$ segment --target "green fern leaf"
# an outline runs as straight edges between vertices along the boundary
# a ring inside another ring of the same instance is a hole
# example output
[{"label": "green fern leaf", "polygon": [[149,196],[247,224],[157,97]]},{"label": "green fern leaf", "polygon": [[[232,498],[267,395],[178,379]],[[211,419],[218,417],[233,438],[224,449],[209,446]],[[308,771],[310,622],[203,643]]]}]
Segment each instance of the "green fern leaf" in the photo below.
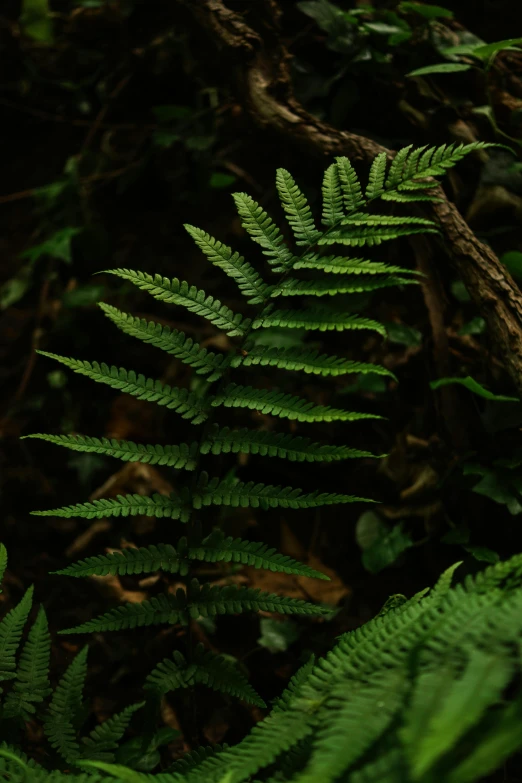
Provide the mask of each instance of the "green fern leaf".
[{"label": "green fern leaf", "polygon": [[202,541],[201,546],[193,546],[188,549],[188,559],[193,560],[199,560],[209,562],[239,563],[261,569],[307,577],[329,580],[326,575],[288,556],[280,554],[275,550],[262,543],[243,540],[239,538],[226,537],[222,531],[216,529]]},{"label": "green fern leaf", "polygon": [[323,204],[322,213],[322,224],[329,227],[335,226],[341,220],[344,215],[343,208],[343,197],[340,180],[338,166],[334,163],[327,168],[324,175],[322,187]]},{"label": "green fern leaf", "polygon": [[223,354],[218,354],[211,352],[204,348],[180,331],[162,325],[154,321],[148,321],[131,315],[104,303],[99,303],[100,308],[115,324],[121,331],[158,348],[175,357],[193,368],[197,374],[208,375],[207,380],[210,382],[220,378],[227,366],[227,357]]},{"label": "green fern leaf", "polygon": [[32,606],[33,590],[32,585],[25,593],[20,602],[4,617],[0,623],[0,681],[9,680],[14,678],[16,669],[16,653],[22,637],[24,626],[26,622]]},{"label": "green fern leaf", "polygon": [[[420,676],[401,737],[408,747],[413,778],[419,781],[444,753],[448,752],[468,730],[478,722],[490,705],[498,703],[504,690],[512,678],[513,670],[505,657],[484,652],[479,649],[471,649],[468,663],[462,675],[455,681],[446,669],[446,680],[442,681],[437,670]],[[424,726],[425,732],[418,731]]]},{"label": "green fern leaf", "polygon": [[94,728],[87,737],[82,738],[81,757],[87,759],[108,761],[110,762],[114,760],[114,752],[118,747],[118,743],[123,736],[129,725],[134,713],[144,706],[145,702],[129,705],[119,713],[116,714]]},{"label": "green fern leaf", "polygon": [[51,692],[48,679],[51,641],[45,611],[40,607],[37,617],[30,630],[27,641],[24,645],[16,672],[16,678],[11,691],[6,698],[3,711],[4,718],[19,718],[24,721],[31,720],[36,710],[34,704],[42,702]]},{"label": "green fern leaf", "polygon": [[319,297],[327,295],[351,294],[374,291],[382,288],[407,284],[416,284],[418,281],[410,277],[400,277],[389,275],[379,277],[375,275],[361,275],[351,279],[345,279],[334,276],[330,277],[326,276],[317,280],[307,281],[291,278],[287,278],[274,294],[274,296],[312,296]]},{"label": "green fern leaf", "polygon": [[365,330],[375,331],[386,337],[386,331],[383,325],[371,319],[328,308],[315,307],[308,310],[274,310],[260,318],[256,319],[252,325],[252,329],[279,327],[324,331]]},{"label": "green fern leaf", "polygon": [[[376,741],[386,730],[403,703],[409,684],[405,670],[392,670],[373,676],[371,683],[351,681],[334,689],[324,707],[331,718],[321,726],[315,738],[312,760],[303,775],[299,777],[299,783],[333,783],[359,759]],[[344,741],[347,736],[351,739],[348,743]]]},{"label": "green fern leaf", "polygon": [[231,248],[223,244],[202,230],[186,223],[185,228],[212,264],[220,268],[230,277],[236,281],[241,291],[248,299],[248,304],[264,304],[270,297],[272,286],[265,284],[255,269],[237,252],[233,252]]},{"label": "green fern leaf", "polygon": [[351,162],[345,157],[336,157],[337,168],[339,175],[345,208],[347,212],[355,211],[365,204],[365,199],[364,199],[360,182]]},{"label": "green fern leaf", "polygon": [[423,193],[405,193],[397,190],[397,191],[384,192],[381,196],[381,200],[402,203],[427,202],[442,202],[442,199]]},{"label": "green fern leaf", "polygon": [[363,419],[378,419],[383,417],[371,414],[352,412],[325,406],[320,406],[301,398],[288,394],[233,384],[229,384],[225,389],[212,400],[212,405],[239,408],[246,408],[292,420],[311,422],[328,421],[355,421]]},{"label": "green fern leaf", "polygon": [[7,566],[8,560],[7,550],[4,544],[0,542],[0,594],[2,591],[1,586]]},{"label": "green fern leaf", "polygon": [[[468,154],[494,145],[483,142],[474,142],[470,144],[458,144],[443,145],[439,147],[429,147],[425,146],[411,150],[411,145],[398,152],[391,166],[385,186],[387,190],[396,189],[412,180],[434,177],[444,175],[448,169],[452,167]],[[438,183],[417,183],[423,188],[436,186]]]},{"label": "green fern leaf", "polygon": [[238,614],[248,611],[256,612],[263,611],[286,614],[321,615],[330,614],[330,610],[302,600],[263,592],[257,589],[237,586],[238,585],[220,586],[201,585],[194,578],[189,585],[188,596],[188,607],[190,615],[193,619],[221,614]]},{"label": "green fern leaf", "polygon": [[186,774],[203,762],[214,757],[223,750],[226,750],[228,746],[214,745],[216,746],[199,747],[186,754],[181,758],[175,761],[167,770],[167,774]]},{"label": "green fern leaf", "polygon": [[164,496],[156,493],[149,497],[136,494],[119,495],[115,498],[104,498],[54,509],[30,512],[36,516],[51,516],[67,518],[80,517],[88,519],[99,519],[109,517],[123,517],[139,515],[161,518],[169,518],[176,519],[186,523],[191,515],[187,504],[188,498],[186,491],[182,491],[179,495]]},{"label": "green fern leaf", "polygon": [[306,198],[297,185],[289,172],[283,168],[278,168],[276,176],[276,187],[289,224],[294,234],[298,246],[307,246],[315,244],[321,233],[316,229],[311,210]]},{"label": "green fern leaf", "polygon": [[[223,777],[214,776],[212,780],[221,783],[243,783],[260,770],[274,763],[279,756],[293,748],[312,733],[315,721],[312,713],[303,705],[303,709],[271,713],[266,719],[254,726],[249,735],[235,747],[220,754],[216,760],[219,764],[208,765],[206,761],[194,771],[203,774],[220,769]],[[199,783],[195,777],[193,783]],[[189,776],[187,783],[192,783]]]},{"label": "green fern leaf", "polygon": [[161,624],[175,624],[179,623],[186,624],[186,597],[184,591],[179,589],[175,596],[171,595],[166,596],[162,594],[140,603],[128,603],[113,609],[106,613],[75,627],[59,631],[60,634],[116,631]]},{"label": "green fern leaf", "polygon": [[119,552],[114,552],[109,554],[92,556],[52,573],[74,577],[79,577],[115,575],[125,575],[149,573],[161,570],[167,573],[179,573],[186,576],[189,569],[188,557],[169,544],[158,544],[147,547],[133,548],[126,548]]},{"label": "green fern leaf", "polygon": [[356,213],[346,217],[341,221],[341,225],[350,227],[354,226],[358,227],[362,226],[373,227],[414,225],[423,226],[429,228],[436,228],[436,224],[432,221],[428,219],[408,216],[408,217],[384,215],[376,215],[364,213]]},{"label": "green fern leaf", "polygon": [[318,244],[323,245],[327,245],[338,244],[355,247],[372,246],[378,246],[384,242],[396,239],[402,236],[409,236],[417,234],[438,233],[436,228],[418,227],[406,223],[402,225],[364,226],[353,226],[349,231],[345,225],[340,229],[329,233],[319,240]]},{"label": "green fern leaf", "polygon": [[276,699],[272,706],[272,713],[277,712],[286,711],[295,702],[296,698],[302,696],[303,686],[304,688],[314,667],[316,657],[312,654],[306,663],[298,669],[298,670],[291,678],[285,690],[280,697]]},{"label": "green fern leaf", "polygon": [[384,186],[387,190],[395,187],[396,183],[400,181],[402,177],[402,173],[407,159],[414,145],[409,145],[399,150],[392,160]]},{"label": "green fern leaf", "polygon": [[355,275],[366,274],[370,275],[385,274],[419,274],[417,271],[406,268],[373,261],[361,258],[352,258],[340,256],[322,256],[315,254],[310,254],[304,256],[294,264],[293,270],[306,269],[314,269],[329,273]]},{"label": "green fern leaf", "polygon": [[277,227],[260,205],[256,202],[246,193],[234,193],[233,197],[243,226],[253,240],[262,247],[264,254],[267,258],[270,265],[274,267],[274,271],[286,270],[291,267],[293,258],[291,251],[285,245],[283,236]]},{"label": "green fern leaf", "polygon": [[314,442],[309,438],[265,431],[258,431],[246,429],[233,430],[227,427],[221,428],[215,424],[208,434],[208,440],[202,441],[201,450],[203,454],[211,453],[217,455],[224,453],[249,453],[272,457],[277,457],[299,462],[330,462],[354,458],[377,457],[370,452],[362,451],[344,446],[324,445]]},{"label": "green fern leaf", "polygon": [[366,189],[365,196],[368,201],[379,197],[383,191],[386,173],[387,156],[387,152],[380,152],[374,159],[371,166],[369,176],[369,181]]},{"label": "green fern leaf", "polygon": [[176,689],[188,687],[199,684],[204,685],[212,689],[229,695],[262,708],[267,706],[250,685],[236,664],[231,662],[209,650],[204,649],[203,645],[197,645],[190,663],[178,652],[174,653],[173,660],[165,659],[153,669],[147,678],[144,686],[146,690],[152,690],[160,695]]},{"label": "green fern leaf", "polygon": [[195,470],[196,461],[197,443],[164,446],[147,444],[136,444],[131,441],[91,437],[78,434],[74,435],[51,435],[38,433],[24,436],[20,439],[31,438],[36,438],[77,451],[114,457],[127,462],[137,462],[154,465],[162,465],[179,469]]},{"label": "green fern leaf", "polygon": [[306,373],[324,376],[337,376],[347,374],[372,374],[385,375],[395,378],[392,372],[381,366],[321,354],[316,350],[298,347],[280,348],[270,346],[256,345],[249,349],[246,356],[238,358],[237,363],[243,366],[272,366],[293,371],[302,371]]},{"label": "green fern leaf", "polygon": [[134,284],[139,288],[148,292],[156,299],[166,302],[183,306],[191,312],[203,317],[230,336],[243,336],[249,325],[249,319],[245,319],[239,314],[234,314],[232,310],[211,296],[184,281],[180,281],[176,278],[170,279],[157,274],[153,277],[143,272],[125,269],[105,270],[105,273],[115,275]]},{"label": "green fern leaf", "polygon": [[225,505],[235,507],[250,507],[266,509],[278,507],[298,509],[303,508],[311,508],[326,505],[363,501],[372,502],[362,498],[342,494],[313,492],[305,493],[300,489],[289,487],[274,486],[253,482],[232,482],[228,479],[221,480],[217,478],[209,479],[206,474],[202,473],[199,478],[197,488],[193,497],[193,504],[196,509],[210,505]]},{"label": "green fern leaf", "polygon": [[79,745],[76,738],[76,731],[74,725],[75,719],[82,707],[82,697],[87,671],[87,660],[88,648],[84,647],[75,657],[55,689],[44,724],[44,730],[52,747],[58,751],[65,761],[70,762],[78,758],[80,754]]},{"label": "green fern leaf", "polygon": [[194,425],[206,420],[207,416],[203,401],[194,394],[190,393],[185,389],[175,388],[131,371],[97,362],[90,363],[86,361],[73,359],[42,351],[37,352],[42,355],[53,359],[63,364],[77,373],[84,375],[97,382],[103,383],[143,400],[174,410],[184,418],[191,420]]}]

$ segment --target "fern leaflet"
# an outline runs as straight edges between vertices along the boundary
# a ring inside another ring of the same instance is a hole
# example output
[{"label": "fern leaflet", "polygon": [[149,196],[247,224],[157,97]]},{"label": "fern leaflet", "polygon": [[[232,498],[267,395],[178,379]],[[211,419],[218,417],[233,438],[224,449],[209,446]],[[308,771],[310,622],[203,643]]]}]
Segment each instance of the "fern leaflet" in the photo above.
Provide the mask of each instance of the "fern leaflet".
[{"label": "fern leaflet", "polygon": [[162,465],[179,469],[194,470],[197,447],[197,443],[171,446],[137,444],[131,441],[91,437],[78,434],[74,435],[51,435],[38,433],[27,435],[22,438],[36,438],[77,451],[114,457],[127,462],[137,462],[154,465]]},{"label": "fern leaflet", "polygon": [[185,389],[179,389],[146,377],[140,374],[103,363],[83,361],[69,358],[42,351],[37,351],[42,355],[53,359],[61,363],[78,373],[84,375],[97,382],[103,383],[136,397],[174,410],[184,418],[191,420],[193,424],[198,424],[205,420],[207,416],[202,400]]},{"label": "fern leaflet", "polygon": [[184,281],[180,281],[176,278],[170,279],[158,275],[152,276],[142,272],[125,269],[105,270],[106,274],[113,274],[132,283],[142,290],[146,291],[158,300],[183,306],[192,312],[203,317],[230,336],[243,336],[250,322],[239,314],[234,314],[231,309],[224,305],[218,300]]}]

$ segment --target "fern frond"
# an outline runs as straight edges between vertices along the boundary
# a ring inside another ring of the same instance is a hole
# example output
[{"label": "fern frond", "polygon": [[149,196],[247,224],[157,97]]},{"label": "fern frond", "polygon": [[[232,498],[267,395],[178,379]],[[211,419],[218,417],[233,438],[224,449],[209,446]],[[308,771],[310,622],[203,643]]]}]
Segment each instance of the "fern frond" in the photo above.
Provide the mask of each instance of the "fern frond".
[{"label": "fern frond", "polygon": [[248,299],[248,304],[264,304],[269,298],[273,287],[264,283],[257,271],[241,255],[200,229],[185,223],[185,228],[190,235],[212,264],[220,268],[230,277],[236,281],[240,290]]},{"label": "fern frond", "polygon": [[357,210],[366,203],[362,191],[360,182],[353,166],[347,157],[336,157],[336,162],[342,189],[344,205],[346,212],[351,212]]},{"label": "fern frond", "polygon": [[297,185],[290,173],[285,168],[278,168],[276,176],[276,187],[289,224],[294,234],[298,246],[309,246],[315,244],[321,233],[316,229],[311,210],[306,198]]},{"label": "fern frond", "polygon": [[386,190],[393,188],[401,179],[402,173],[407,159],[413,147],[411,144],[400,149],[392,160],[384,186]]},{"label": "fern frond", "polygon": [[429,202],[440,202],[444,200],[434,196],[419,192],[417,188],[414,189],[417,192],[411,193],[402,192],[405,190],[393,190],[388,192],[384,191],[381,195],[381,200],[402,203]]},{"label": "fern frond", "polygon": [[343,197],[338,167],[334,162],[326,170],[323,178],[322,191],[323,200],[322,215],[322,223],[327,227],[331,227],[339,222],[344,215],[343,208]]},{"label": "fern frond", "polygon": [[167,770],[168,775],[173,773],[185,774],[206,760],[214,757],[223,750],[226,750],[228,746],[213,745],[215,746],[203,746],[196,748],[174,762]]},{"label": "fern frond", "polygon": [[233,384],[229,384],[222,392],[214,397],[211,404],[217,406],[240,408],[246,408],[292,420],[311,422],[328,421],[355,421],[363,419],[378,419],[383,417],[372,414],[352,412],[325,406],[320,406],[301,398],[288,394]]},{"label": "fern frond", "polygon": [[163,384],[158,380],[147,378],[143,375],[114,366],[109,367],[108,364],[74,359],[39,350],[39,354],[60,362],[75,372],[84,375],[97,382],[103,383],[139,399],[151,402],[175,411],[185,419],[191,420],[194,425],[206,420],[207,416],[203,401],[194,394],[182,389]]},{"label": "fern frond", "polygon": [[179,495],[172,494],[167,496],[154,493],[151,497],[135,494],[119,495],[115,498],[104,498],[54,509],[30,512],[36,516],[53,516],[67,518],[80,517],[88,519],[99,519],[109,517],[123,517],[139,515],[161,518],[170,518],[187,522],[190,516],[190,511],[188,507],[188,495],[185,487]]},{"label": "fern frond", "polygon": [[269,264],[274,267],[274,271],[286,270],[292,265],[293,255],[284,242],[284,238],[276,225],[259,204],[246,193],[235,193],[233,196],[242,225],[254,241],[261,246]]},{"label": "fern frond", "polygon": [[[401,706],[410,685],[404,669],[392,669],[374,676],[370,683],[353,681],[334,688],[325,705],[325,711],[331,717],[320,726],[314,741],[314,748],[311,761],[303,775],[299,777],[299,783],[333,783],[347,770],[383,735]],[[344,741],[349,736],[349,742]]]},{"label": "fern frond", "polygon": [[292,278],[288,278],[274,293],[274,297],[281,296],[314,296],[319,297],[327,295],[352,294],[356,293],[369,292],[383,288],[408,284],[415,284],[419,282],[411,277],[399,277],[391,275],[365,275],[361,274],[351,279],[341,278],[337,275],[330,277],[326,276],[319,279],[306,281]]},{"label": "fern frond", "polygon": [[326,575],[288,556],[282,555],[275,550],[262,543],[244,540],[239,538],[226,537],[222,531],[216,529],[202,541],[201,545],[188,547],[187,557],[191,560],[198,560],[209,562],[239,563],[261,569],[307,577],[329,580]]},{"label": "fern frond", "polygon": [[386,275],[401,274],[417,275],[421,274],[415,270],[361,258],[353,258],[341,256],[323,256],[316,254],[308,254],[299,259],[293,266],[293,270],[306,269],[310,269],[319,270],[323,272],[337,274],[360,275],[360,274],[373,275],[382,274]]},{"label": "fern frond", "polygon": [[159,570],[169,573],[179,573],[186,576],[189,566],[188,557],[169,544],[159,544],[146,547],[132,548],[126,548],[120,551],[102,555],[92,556],[52,573],[74,577],[102,576],[111,575],[131,575],[151,573]]},{"label": "fern frond", "polygon": [[342,219],[341,226],[346,227],[359,227],[363,226],[372,227],[400,226],[409,225],[416,225],[428,228],[436,228],[436,224],[431,220],[423,218],[410,216],[405,217],[401,216],[383,215],[363,213],[354,213]]},{"label": "fern frond", "polygon": [[156,322],[136,317],[121,311],[110,305],[100,302],[99,306],[103,311],[121,331],[140,340],[146,344],[150,344],[173,356],[194,369],[197,374],[206,375],[209,382],[213,381],[220,377],[227,366],[227,358],[225,354],[217,354],[202,347],[191,338],[187,337],[183,332],[162,325]]},{"label": "fern frond", "polygon": [[16,668],[16,653],[22,637],[24,627],[31,609],[34,589],[31,585],[25,593],[21,600],[0,622],[0,681],[14,679]]},{"label": "fern frond", "polygon": [[7,549],[3,543],[0,543],[0,593],[2,592],[1,585],[7,567],[8,561]]},{"label": "fern frond", "polygon": [[194,650],[194,655],[189,663],[180,652],[174,652],[173,659],[165,659],[156,666],[146,679],[144,688],[162,694],[181,688],[185,688],[199,684],[234,697],[262,708],[266,707],[264,702],[250,685],[238,666],[199,644]]},{"label": "fern frond", "polygon": [[74,725],[75,719],[82,707],[82,698],[85,681],[87,674],[87,660],[88,648],[84,647],[75,657],[58,684],[54,692],[44,724],[44,730],[51,744],[68,763],[77,759],[80,753]]},{"label": "fern frond", "polygon": [[386,331],[383,325],[374,320],[327,307],[321,308],[317,307],[306,310],[274,310],[253,322],[252,329],[278,327],[325,331],[366,330],[375,331],[386,337]]},{"label": "fern frond", "polygon": [[124,440],[91,437],[78,434],[72,435],[51,435],[38,433],[24,436],[20,439],[31,438],[36,438],[77,451],[114,457],[127,462],[138,462],[153,465],[162,465],[179,469],[194,470],[197,450],[197,443],[176,445],[140,444]]},{"label": "fern frond", "polygon": [[245,319],[241,314],[236,314],[229,308],[218,300],[184,281],[175,278],[171,279],[156,274],[154,277],[143,272],[126,269],[111,269],[104,272],[115,275],[134,284],[141,290],[146,291],[158,300],[182,306],[194,313],[203,317],[230,336],[243,336],[249,324],[249,319]]},{"label": "fern frond", "polygon": [[256,345],[247,350],[247,356],[238,357],[237,363],[243,366],[272,366],[293,371],[302,371],[306,373],[324,376],[336,376],[348,374],[373,374],[384,375],[395,378],[394,373],[379,365],[354,361],[327,355],[321,354],[316,350],[303,347],[278,348],[272,346]]},{"label": "fern frond", "polygon": [[504,656],[496,655],[471,648],[467,665],[459,678],[455,679],[445,666],[428,672],[419,677],[400,737],[405,744],[414,779],[421,779],[443,754],[450,750],[466,732],[476,724],[490,705],[498,703],[504,690],[512,678],[513,668]]},{"label": "fern frond", "polygon": [[352,458],[377,457],[373,453],[342,446],[316,443],[305,437],[259,430],[221,428],[215,424],[208,434],[208,440],[202,441],[201,450],[203,454],[211,453],[217,455],[224,453],[233,453],[258,454],[262,456],[277,457],[299,462],[329,462]]},{"label": "fern frond", "polygon": [[193,504],[196,509],[210,505],[225,505],[235,507],[250,507],[266,509],[278,507],[298,509],[316,507],[326,505],[364,501],[371,502],[366,499],[342,494],[313,492],[305,493],[300,489],[289,487],[266,485],[262,483],[250,482],[245,483],[240,481],[232,482],[228,479],[221,480],[217,478],[208,479],[206,474],[202,473],[199,478],[197,488],[193,497]]},{"label": "fern frond", "polygon": [[129,705],[120,712],[114,715],[93,729],[87,737],[83,737],[81,741],[81,754],[82,758],[94,760],[101,760],[110,762],[114,760],[114,752],[118,747],[118,743],[125,733],[135,712],[136,712],[144,706],[145,702]]},{"label": "fern frond", "polygon": [[384,189],[384,184],[386,173],[387,157],[387,153],[383,151],[375,157],[370,168],[369,179],[365,194],[366,200],[371,200],[379,197]]},{"label": "fern frond", "polygon": [[[412,180],[434,177],[442,175],[468,154],[494,145],[483,142],[474,142],[470,144],[453,144],[436,147],[421,147],[412,150],[411,145],[399,151],[391,165],[385,185],[387,191],[396,189]],[[438,183],[421,183],[426,187]]]},{"label": "fern frond", "polygon": [[31,720],[36,710],[34,704],[42,702],[51,692],[48,680],[51,642],[46,615],[41,607],[37,617],[30,630],[27,641],[24,645],[16,671],[16,678],[11,691],[6,698],[3,710],[4,717],[11,718],[19,718],[24,721]]},{"label": "fern frond", "polygon": [[184,591],[179,589],[175,596],[160,594],[140,603],[127,603],[80,625],[59,631],[60,634],[101,632],[108,631],[116,631],[161,624],[175,624],[179,623],[186,624],[186,597]]},{"label": "fern frond", "polygon": [[288,710],[297,697],[301,696],[303,687],[305,686],[314,667],[316,657],[312,654],[306,663],[298,669],[298,670],[290,679],[284,692],[275,701],[272,706],[272,712],[279,712]]},{"label": "fern frond", "polygon": [[256,612],[264,611],[282,614],[325,615],[333,611],[299,599],[273,594],[253,588],[241,587],[236,585],[222,586],[200,585],[197,579],[192,579],[189,585],[188,594],[188,608],[190,615],[193,619],[221,614],[238,614],[248,611]]},{"label": "fern frond", "polygon": [[337,230],[333,230],[321,238],[318,242],[319,245],[329,245],[338,244],[355,247],[370,246],[377,246],[386,241],[393,240],[403,236],[409,236],[417,234],[438,233],[438,228],[430,228],[413,224],[409,224],[405,219],[401,225],[380,225],[370,226],[366,225],[354,226],[348,231],[346,225]]},{"label": "fern frond", "polygon": [[[257,771],[274,763],[279,756],[293,748],[312,733],[315,721],[312,713],[307,709],[308,705],[304,704],[302,709],[283,712],[273,712],[264,720],[254,726],[249,735],[236,746],[218,756],[219,767],[216,763],[208,769],[206,762],[194,770],[204,774],[207,770],[212,773],[216,768],[222,771],[222,778],[213,777],[212,780],[221,783],[243,783],[251,778]],[[187,783],[192,783],[190,776]]]}]

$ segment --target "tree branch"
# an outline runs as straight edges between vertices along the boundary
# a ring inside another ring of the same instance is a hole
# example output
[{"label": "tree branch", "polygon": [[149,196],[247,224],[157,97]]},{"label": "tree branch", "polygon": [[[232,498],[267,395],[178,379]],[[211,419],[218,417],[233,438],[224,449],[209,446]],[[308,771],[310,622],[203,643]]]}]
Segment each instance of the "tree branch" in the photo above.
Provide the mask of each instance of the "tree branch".
[{"label": "tree branch", "polygon": [[[386,151],[391,160],[396,152],[384,148],[372,140],[346,131],[338,130],[322,122],[306,111],[294,96],[288,66],[290,56],[283,46],[278,33],[279,8],[275,0],[250,0],[245,15],[234,12],[224,6],[223,0],[176,0],[188,8],[204,32],[208,33],[220,56],[220,68],[230,69],[232,87],[255,123],[289,139],[306,153],[318,158],[328,159],[336,155],[345,155],[353,161],[368,163],[380,152]],[[453,204],[449,202],[440,188],[437,194],[443,201],[425,207],[425,213],[439,224],[446,252],[487,324],[492,341],[518,392],[522,398],[522,293],[491,249],[479,241]]]}]

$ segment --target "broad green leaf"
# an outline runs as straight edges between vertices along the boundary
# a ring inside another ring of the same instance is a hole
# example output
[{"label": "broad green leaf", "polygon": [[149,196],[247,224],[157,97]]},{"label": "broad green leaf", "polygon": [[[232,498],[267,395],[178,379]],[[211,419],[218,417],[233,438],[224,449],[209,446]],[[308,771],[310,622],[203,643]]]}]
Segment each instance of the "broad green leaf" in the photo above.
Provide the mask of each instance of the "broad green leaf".
[{"label": "broad green leaf", "polygon": [[420,346],[422,343],[422,333],[415,328],[403,323],[388,322],[384,324],[389,342],[409,347]]},{"label": "broad green leaf", "polygon": [[486,323],[484,318],[477,316],[461,327],[458,333],[460,335],[474,335],[483,334],[486,330]]},{"label": "broad green leaf", "polygon": [[46,240],[39,244],[29,248],[20,255],[21,258],[27,258],[34,262],[43,256],[47,256],[59,259],[69,263],[72,261],[71,252],[71,244],[73,237],[81,233],[82,229],[75,227],[67,227],[57,231]]},{"label": "broad green leaf", "polygon": [[483,398],[491,401],[512,402],[520,402],[519,398],[503,395],[497,395],[489,391],[470,376],[463,378],[443,378],[430,382],[430,388],[434,390],[446,385],[455,384],[461,385],[473,393]]},{"label": "broad green leaf", "polygon": [[500,257],[500,260],[506,267],[512,276],[517,280],[522,280],[522,252],[515,250],[504,252]]},{"label": "broad green leaf", "polygon": [[272,653],[285,652],[291,644],[299,638],[302,630],[296,623],[290,620],[277,620],[267,617],[260,618],[260,628],[261,636],[257,641],[259,645],[267,649]]},{"label": "broad green leaf", "polygon": [[451,19],[454,15],[452,11],[437,5],[422,4],[417,2],[406,2],[405,0],[399,4],[398,9],[403,12],[413,12],[418,14],[429,20],[444,18]]},{"label": "broad green leaf", "polygon": [[469,64],[457,63],[441,63],[419,68],[406,74],[409,77],[422,76],[436,74],[443,74],[447,73],[468,71],[473,67]]},{"label": "broad green leaf", "polygon": [[516,47],[522,45],[522,38],[513,38],[487,44],[474,48],[471,54],[484,60],[486,60],[503,50],[513,49],[517,51]]},{"label": "broad green leaf", "polygon": [[20,17],[20,26],[22,31],[25,35],[42,44],[51,45],[54,41],[52,22],[48,0],[23,0],[22,11]]},{"label": "broad green leaf", "polygon": [[464,546],[465,551],[472,555],[478,561],[487,563],[494,564],[498,562],[500,558],[498,553],[494,551],[487,547],[479,546]]},{"label": "broad green leaf", "polygon": [[377,573],[395,562],[401,553],[413,545],[411,537],[403,531],[403,523],[401,522],[391,528],[379,515],[371,510],[362,514],[356,525],[356,540],[362,550],[362,561],[365,568],[371,573]]}]

